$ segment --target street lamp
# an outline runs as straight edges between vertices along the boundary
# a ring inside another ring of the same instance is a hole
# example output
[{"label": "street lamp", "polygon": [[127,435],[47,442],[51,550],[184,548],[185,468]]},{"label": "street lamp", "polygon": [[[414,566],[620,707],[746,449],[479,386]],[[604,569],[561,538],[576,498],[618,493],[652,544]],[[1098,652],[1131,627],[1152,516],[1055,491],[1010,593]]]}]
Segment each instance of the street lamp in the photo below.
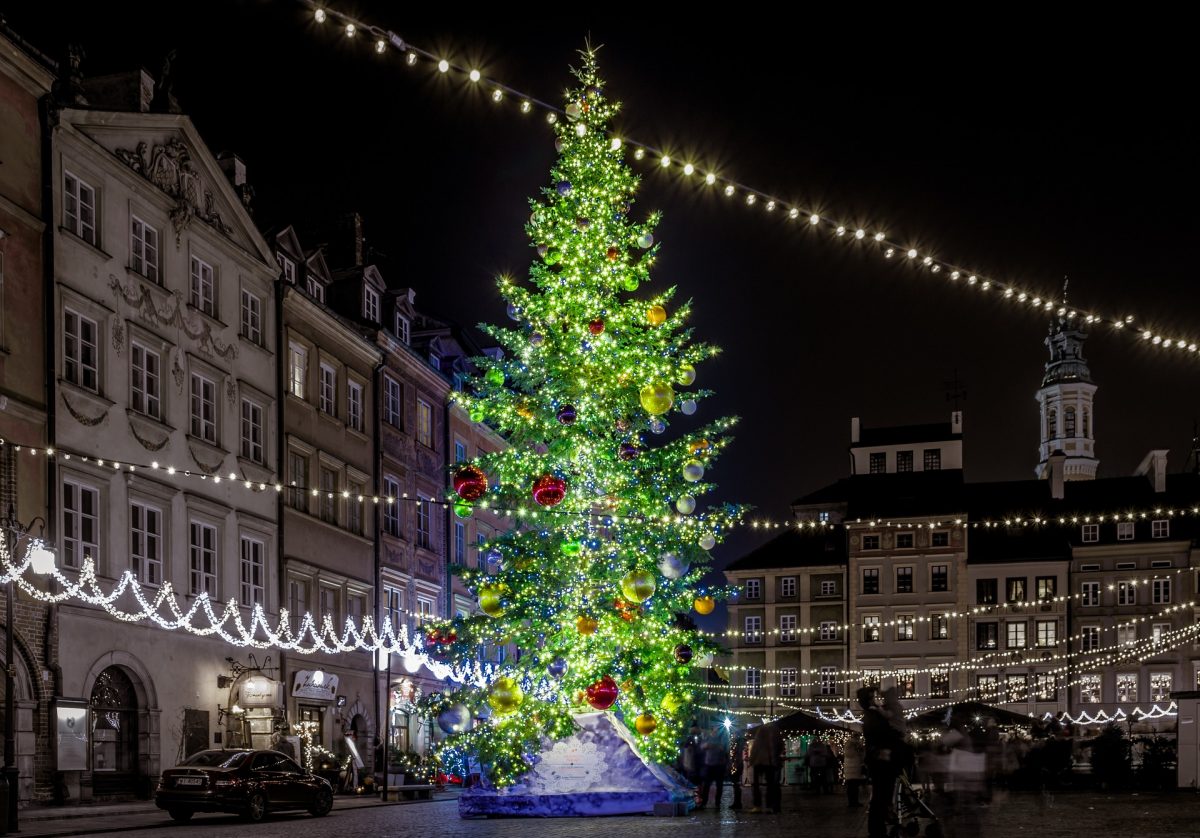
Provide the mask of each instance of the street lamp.
[{"label": "street lamp", "polygon": [[[0,797],[6,797],[5,832],[16,832],[18,828],[18,770],[15,763],[15,677],[16,670],[14,648],[15,623],[14,614],[14,579],[10,578],[5,588],[6,617],[5,638],[5,723],[4,764],[0,779]],[[19,543],[37,523],[44,529],[45,521],[40,516],[34,519],[27,525],[23,525],[16,519],[14,507],[10,504],[7,514],[0,524],[5,532],[10,558],[14,565]],[[29,554],[34,572],[41,575],[52,574],[55,569],[55,555],[39,538],[29,544]]]}]

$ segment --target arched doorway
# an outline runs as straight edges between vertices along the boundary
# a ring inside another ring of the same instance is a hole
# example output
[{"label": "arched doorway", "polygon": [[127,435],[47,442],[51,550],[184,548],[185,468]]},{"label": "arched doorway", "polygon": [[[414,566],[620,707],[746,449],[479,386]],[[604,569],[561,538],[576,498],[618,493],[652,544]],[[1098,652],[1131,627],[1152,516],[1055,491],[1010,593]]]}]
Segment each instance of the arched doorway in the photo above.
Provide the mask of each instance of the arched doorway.
[{"label": "arched doorway", "polygon": [[137,693],[129,675],[120,666],[108,666],[97,676],[91,692],[91,764],[93,793],[98,796],[136,794],[139,788],[138,713]]}]

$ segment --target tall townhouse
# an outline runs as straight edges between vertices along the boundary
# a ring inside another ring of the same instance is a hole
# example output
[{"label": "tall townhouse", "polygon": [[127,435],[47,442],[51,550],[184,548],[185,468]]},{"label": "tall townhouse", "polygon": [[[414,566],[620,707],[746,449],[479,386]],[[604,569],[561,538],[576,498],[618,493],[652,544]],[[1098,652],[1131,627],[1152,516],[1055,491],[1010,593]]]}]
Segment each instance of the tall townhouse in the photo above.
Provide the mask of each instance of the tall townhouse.
[{"label": "tall townhouse", "polygon": [[[53,112],[48,180],[52,187],[53,283],[53,439],[57,452],[54,527],[60,567],[73,576],[91,559],[105,589],[129,570],[150,597],[169,582],[184,610],[205,595],[218,613],[232,603],[244,620],[257,605],[274,615],[279,609],[277,507],[277,262],[244,205],[244,170],[235,158],[217,160],[186,115],[150,112],[155,80],[142,73],[101,79]],[[199,748],[242,739],[243,719],[229,713],[239,696],[233,682],[248,666],[272,674],[262,655],[251,659],[222,639],[115,619],[100,608],[67,602],[59,607],[60,707],[85,709],[86,728],[58,766],[74,799],[148,793],[161,768]],[[277,690],[263,690],[258,711],[271,718],[282,713]],[[131,102],[127,109],[108,109],[109,102]],[[116,607],[138,608],[129,596]]]}]

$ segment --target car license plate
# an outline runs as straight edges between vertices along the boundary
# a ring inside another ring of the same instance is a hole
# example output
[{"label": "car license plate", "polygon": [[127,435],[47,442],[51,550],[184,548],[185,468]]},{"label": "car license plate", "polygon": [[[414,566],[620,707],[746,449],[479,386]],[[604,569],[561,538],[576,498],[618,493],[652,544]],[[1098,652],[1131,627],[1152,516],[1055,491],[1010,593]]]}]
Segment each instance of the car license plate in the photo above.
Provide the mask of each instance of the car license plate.
[{"label": "car license plate", "polygon": [[199,777],[181,777],[177,779],[176,784],[180,786],[202,786],[204,782],[204,779]]}]

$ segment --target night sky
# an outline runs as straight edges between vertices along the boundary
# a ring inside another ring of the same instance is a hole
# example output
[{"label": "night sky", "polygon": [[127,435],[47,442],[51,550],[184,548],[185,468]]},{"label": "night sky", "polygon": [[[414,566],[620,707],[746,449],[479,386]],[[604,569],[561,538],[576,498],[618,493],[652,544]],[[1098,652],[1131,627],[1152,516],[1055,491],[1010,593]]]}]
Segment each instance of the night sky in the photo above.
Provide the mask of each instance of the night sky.
[{"label": "night sky", "polygon": [[[1197,135],[1189,47],[1123,19],[1119,31],[1095,22],[1060,29],[1042,19],[960,24],[954,20],[874,18],[865,7],[827,15],[796,6],[784,19],[706,20],[666,15],[652,5],[603,5],[591,17],[544,15],[521,20],[442,7],[360,2],[338,7],[545,100],[558,102],[577,52],[590,32],[613,95],[626,105],[616,130],[856,227],[861,225],[996,278],[1052,293],[1069,274],[1072,303],[1110,315],[1135,314],[1147,327],[1200,340],[1196,268]],[[511,101],[498,107],[460,78],[441,77],[427,62],[409,69],[394,51],[381,60],[362,37],[351,43],[294,2],[179,2],[80,5],[68,15],[51,2],[7,8],[8,23],[53,56],[71,39],[86,45],[89,75],[144,67],[157,75],[167,49],[177,48],[175,95],[214,151],[233,150],[246,161],[261,226],[291,222],[303,227],[349,209],[359,211],[391,285],[417,288],[417,304],[466,324],[505,319],[493,280],[498,271],[523,275],[533,255],[523,231],[528,198],[548,183],[554,139],[541,117],[521,117]],[[724,355],[700,369],[697,385],[718,390],[696,419],[731,413],[744,417],[736,442],[708,474],[721,485],[716,498],[753,504],[761,515],[784,518],[790,500],[846,474],[849,417],[871,426],[948,420],[947,379],[965,381],[965,465],[969,480],[1029,479],[1037,459],[1037,410],[1047,319],[881,257],[876,252],[771,216],[637,163],[646,174],[635,212],[663,209],[656,280],[694,298],[697,337],[723,345]],[[1170,448],[1172,470],[1182,470],[1200,408],[1200,361],[1153,349],[1101,328],[1085,347],[1098,388],[1095,424],[1102,475],[1129,474],[1150,448]],[[728,562],[753,541],[747,532],[717,551]]]}]

